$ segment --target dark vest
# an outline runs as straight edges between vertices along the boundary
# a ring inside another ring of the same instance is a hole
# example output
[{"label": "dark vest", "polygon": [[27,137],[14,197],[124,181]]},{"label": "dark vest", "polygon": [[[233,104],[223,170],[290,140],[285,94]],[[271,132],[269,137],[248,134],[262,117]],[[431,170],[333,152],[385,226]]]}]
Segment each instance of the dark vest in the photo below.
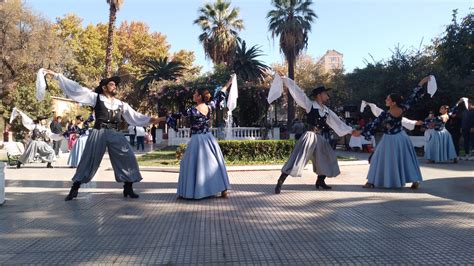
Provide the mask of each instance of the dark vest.
[{"label": "dark vest", "polygon": [[100,129],[101,124],[118,124],[123,121],[122,120],[122,111],[123,113],[122,107],[117,108],[119,109],[113,110],[109,109],[106,107],[104,102],[100,100],[100,93],[97,97],[96,105],[95,105],[94,109],[96,120],[94,127]]},{"label": "dark vest", "polygon": [[49,138],[47,138],[45,132],[43,132],[38,129],[36,125],[32,132],[31,138],[32,140],[45,141],[49,141]]},{"label": "dark vest", "polygon": [[329,127],[326,122],[328,115],[326,112],[324,116],[320,116],[319,111],[318,109],[312,107],[311,111],[307,114],[307,123],[309,126],[309,130],[313,130],[315,129],[325,131],[329,130]]}]

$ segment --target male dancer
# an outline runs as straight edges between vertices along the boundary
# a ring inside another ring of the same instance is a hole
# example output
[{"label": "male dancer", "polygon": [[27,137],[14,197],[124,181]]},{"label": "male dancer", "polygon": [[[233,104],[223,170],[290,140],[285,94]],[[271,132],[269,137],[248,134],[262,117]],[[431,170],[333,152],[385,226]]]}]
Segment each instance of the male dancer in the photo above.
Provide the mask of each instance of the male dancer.
[{"label": "male dancer", "polygon": [[21,168],[21,165],[29,163],[34,160],[35,156],[38,154],[42,162],[47,162],[46,168],[54,168],[51,164],[55,159],[55,153],[53,148],[47,143],[52,139],[59,140],[65,138],[59,134],[53,134],[50,129],[46,125],[46,117],[39,117],[35,120],[33,120],[24,113],[16,108],[14,108],[10,119],[10,124],[19,114],[21,117],[23,126],[28,129],[31,133],[31,139],[29,143],[28,143],[24,152],[19,158],[17,164],[17,168]]},{"label": "male dancer", "polygon": [[323,86],[313,89],[311,95],[311,99],[306,95],[302,89],[298,87],[294,81],[288,78],[282,79],[298,105],[306,110],[307,116],[307,122],[309,125],[308,131],[299,139],[290,157],[281,170],[282,173],[275,188],[275,193],[280,194],[282,186],[288,175],[296,177],[300,177],[305,166],[311,159],[313,166],[313,170],[318,176],[315,184],[316,188],[331,189],[325,182],[326,176],[334,177],[340,174],[339,168],[336,155],[329,143],[329,140],[321,134],[330,127],[340,136],[351,134],[353,130],[350,126],[346,125],[335,113],[324,105],[329,100],[328,89]]},{"label": "male dancer", "polygon": [[77,197],[79,188],[82,183],[89,183],[97,171],[107,147],[114,173],[116,181],[124,183],[123,197],[137,198],[140,196],[133,192],[133,183],[141,181],[142,179],[133,150],[123,134],[118,131],[118,126],[122,121],[122,116],[127,123],[133,126],[144,126],[164,120],[164,118],[153,117],[153,118],[135,111],[126,103],[115,98],[120,80],[117,76],[104,79],[100,81],[99,85],[94,92],[65,77],[50,70],[45,70],[46,74],[53,75],[59,82],[60,87],[67,96],[80,103],[93,107],[95,114],[96,121],[93,129],[89,136],[80,162],[73,178],[72,177],[73,184],[69,193],[65,199],[67,201],[71,200]]}]

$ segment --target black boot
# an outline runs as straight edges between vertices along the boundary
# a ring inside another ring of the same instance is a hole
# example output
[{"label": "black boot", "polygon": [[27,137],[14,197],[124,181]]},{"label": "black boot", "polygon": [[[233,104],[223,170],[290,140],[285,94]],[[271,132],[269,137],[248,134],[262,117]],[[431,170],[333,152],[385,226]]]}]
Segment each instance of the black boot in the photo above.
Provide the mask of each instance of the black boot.
[{"label": "black boot", "polygon": [[69,193],[65,199],[65,201],[69,201],[77,197],[79,188],[80,188],[81,183],[79,182],[74,182],[71,188]]},{"label": "black boot", "polygon": [[21,168],[21,164],[23,164],[19,161],[17,161],[16,169],[17,167],[17,169]]},{"label": "black boot", "polygon": [[324,175],[318,175],[317,180],[315,185],[317,190],[318,189],[320,188],[318,187],[322,187],[324,189],[330,189],[333,188],[327,185],[326,184],[324,180],[325,180],[326,176]]},{"label": "black boot", "polygon": [[48,162],[46,166],[46,168],[53,168],[53,165],[52,167],[51,162]]},{"label": "black boot", "polygon": [[123,187],[124,187],[123,193],[124,197],[130,196],[128,197],[132,198],[139,198],[139,195],[134,193],[133,188],[133,183],[131,182],[125,182]]},{"label": "black boot", "polygon": [[275,188],[275,194],[280,194],[281,192],[281,188],[288,175],[283,173],[282,173],[279,179],[278,180],[277,184]]}]

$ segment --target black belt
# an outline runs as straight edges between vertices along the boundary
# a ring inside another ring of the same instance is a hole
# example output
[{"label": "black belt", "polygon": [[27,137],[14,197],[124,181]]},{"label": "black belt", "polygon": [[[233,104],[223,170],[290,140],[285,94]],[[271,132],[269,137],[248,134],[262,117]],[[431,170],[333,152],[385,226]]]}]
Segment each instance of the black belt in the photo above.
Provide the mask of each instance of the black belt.
[{"label": "black belt", "polygon": [[116,123],[107,123],[101,122],[103,123],[96,123],[94,126],[94,128],[99,129],[105,128],[106,129],[116,129],[117,131],[118,127],[118,124]]}]

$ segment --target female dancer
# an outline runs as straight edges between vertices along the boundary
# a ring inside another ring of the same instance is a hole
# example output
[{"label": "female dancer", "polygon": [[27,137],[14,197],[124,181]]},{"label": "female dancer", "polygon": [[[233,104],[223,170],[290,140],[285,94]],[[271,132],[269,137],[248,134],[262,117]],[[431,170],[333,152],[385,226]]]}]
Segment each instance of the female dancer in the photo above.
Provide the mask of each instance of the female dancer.
[{"label": "female dancer", "polygon": [[[429,118],[424,121],[424,125],[429,131],[429,139],[425,146],[425,158],[431,163],[451,160],[455,163],[457,163],[457,155],[456,151],[451,134],[445,129],[446,124],[450,118],[449,112],[450,108],[446,104],[440,107],[439,111],[441,115],[436,117]],[[455,113],[457,106],[462,100],[459,100],[456,105],[453,109],[453,113]]]},{"label": "female dancer", "polygon": [[402,187],[407,183],[412,183],[411,188],[416,189],[419,187],[419,182],[423,180],[414,148],[407,134],[402,129],[402,117],[409,108],[423,97],[426,91],[422,86],[430,80],[429,76],[421,80],[410,96],[407,101],[403,101],[403,97],[395,93],[389,94],[386,98],[385,102],[389,110],[382,112],[375,120],[364,127],[362,134],[368,140],[373,136],[378,125],[383,124],[384,130],[384,134],[372,157],[366,183],[363,187],[368,188],[380,187],[389,188],[398,188]]},{"label": "female dancer", "polygon": [[73,136],[76,140],[70,151],[70,154],[68,160],[68,164],[71,168],[75,168],[78,166],[88,138],[89,132],[89,125],[94,119],[93,115],[91,114],[88,119],[84,123],[83,120],[84,120],[82,116],[76,116],[76,124],[70,127],[68,131],[69,137]]},{"label": "female dancer", "polygon": [[232,77],[220,91],[212,101],[210,91],[206,89],[196,89],[193,95],[193,101],[197,104],[184,112],[171,115],[168,119],[168,124],[174,129],[176,125],[176,120],[184,116],[190,117],[191,127],[191,139],[187,146],[184,156],[180,163],[180,170],[177,193],[179,198],[192,199],[200,199],[216,195],[219,192],[223,198],[228,197],[228,189],[230,189],[230,185],[223,156],[219,146],[209,129],[212,112],[225,100],[225,94],[232,82]]}]

